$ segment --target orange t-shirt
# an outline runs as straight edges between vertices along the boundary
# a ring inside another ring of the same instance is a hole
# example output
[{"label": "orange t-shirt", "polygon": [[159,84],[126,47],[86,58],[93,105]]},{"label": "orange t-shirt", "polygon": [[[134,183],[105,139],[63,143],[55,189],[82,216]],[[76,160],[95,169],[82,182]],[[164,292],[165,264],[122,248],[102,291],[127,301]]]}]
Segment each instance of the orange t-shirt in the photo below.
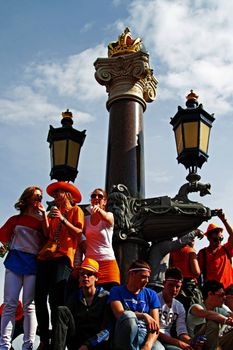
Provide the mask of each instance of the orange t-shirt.
[{"label": "orange t-shirt", "polygon": [[[54,237],[57,227],[60,226],[60,229],[58,235],[59,246],[59,250],[54,255],[55,259],[56,257],[67,256],[70,261],[71,267],[73,267],[74,258],[75,252],[77,248],[78,241],[81,235],[77,234],[77,237],[74,236],[74,233],[70,234],[68,227],[64,224],[61,224],[60,218],[49,218],[49,240],[53,241],[55,237]],[[84,214],[81,208],[77,206],[73,206],[69,211],[67,211],[65,215],[66,219],[74,225],[82,230],[84,225]],[[41,260],[47,260],[43,258],[39,257],[37,258]]]},{"label": "orange t-shirt", "polygon": [[[219,246],[215,253],[210,253],[208,248],[204,248],[199,251],[198,256],[198,261],[202,274],[204,270],[204,277],[205,281],[213,279],[223,284],[224,288],[228,287],[229,285],[233,283],[233,271],[231,262],[226,252],[223,247],[223,246]],[[233,255],[233,248],[230,243],[226,243],[224,246],[228,253],[231,258]],[[203,256],[205,253],[205,266],[203,266]]]},{"label": "orange t-shirt", "polygon": [[186,246],[174,251],[173,250],[170,254],[170,260],[171,266],[173,266],[180,269],[182,271],[183,277],[183,278],[187,278],[196,279],[195,275],[193,274],[191,270],[189,258],[189,254],[194,251],[190,246]]}]

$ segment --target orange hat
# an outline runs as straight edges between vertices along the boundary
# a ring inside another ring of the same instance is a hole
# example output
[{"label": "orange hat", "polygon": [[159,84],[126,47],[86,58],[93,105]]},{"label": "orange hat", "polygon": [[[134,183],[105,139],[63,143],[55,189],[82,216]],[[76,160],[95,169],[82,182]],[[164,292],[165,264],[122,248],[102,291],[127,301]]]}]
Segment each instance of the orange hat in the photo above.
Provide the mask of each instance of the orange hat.
[{"label": "orange hat", "polygon": [[99,273],[99,265],[97,261],[93,259],[89,258],[85,258],[82,263],[81,266],[77,267],[80,269],[82,269],[94,272],[97,276]]},{"label": "orange hat", "polygon": [[69,192],[71,193],[75,202],[78,203],[81,201],[82,197],[82,196],[78,188],[71,184],[66,182],[61,181],[57,181],[59,182],[52,183],[47,187],[46,192],[52,197],[54,197],[54,191],[59,188]]},{"label": "orange hat", "polygon": [[206,232],[205,231],[205,235],[207,235],[211,232],[209,231],[218,230],[221,232],[223,231],[223,228],[220,227],[213,223],[209,224],[209,225]]}]

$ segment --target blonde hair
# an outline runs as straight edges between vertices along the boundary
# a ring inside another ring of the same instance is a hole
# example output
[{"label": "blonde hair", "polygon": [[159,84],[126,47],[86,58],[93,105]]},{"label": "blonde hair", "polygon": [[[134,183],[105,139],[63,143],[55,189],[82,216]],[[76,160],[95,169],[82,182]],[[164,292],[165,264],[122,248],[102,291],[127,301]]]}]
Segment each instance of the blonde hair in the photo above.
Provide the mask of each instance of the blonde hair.
[{"label": "blonde hair", "polygon": [[71,193],[67,191],[65,191],[66,196],[69,201],[71,205],[71,206],[75,206],[76,204]]}]

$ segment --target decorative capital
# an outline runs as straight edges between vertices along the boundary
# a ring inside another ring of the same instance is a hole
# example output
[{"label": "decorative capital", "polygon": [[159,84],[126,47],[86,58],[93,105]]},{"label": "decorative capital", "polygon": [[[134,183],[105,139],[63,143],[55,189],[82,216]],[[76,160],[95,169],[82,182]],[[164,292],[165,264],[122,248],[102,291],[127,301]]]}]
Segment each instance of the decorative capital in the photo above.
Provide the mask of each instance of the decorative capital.
[{"label": "decorative capital", "polygon": [[153,71],[150,67],[149,62],[149,54],[139,51],[135,53],[111,58],[98,58],[94,64],[96,70],[95,77],[99,84],[105,85],[108,95],[107,108],[109,108],[114,101],[122,99],[130,99],[135,100],[142,104],[145,111],[146,107],[146,102],[152,102],[156,97],[156,89],[158,81],[156,79],[153,75]]}]

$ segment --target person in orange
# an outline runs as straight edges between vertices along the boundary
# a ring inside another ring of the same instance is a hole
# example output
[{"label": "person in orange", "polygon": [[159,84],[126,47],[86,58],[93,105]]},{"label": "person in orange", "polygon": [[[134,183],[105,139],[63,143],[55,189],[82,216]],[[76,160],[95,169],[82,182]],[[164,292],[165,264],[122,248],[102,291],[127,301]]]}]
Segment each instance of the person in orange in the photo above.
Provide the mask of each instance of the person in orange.
[{"label": "person in orange", "polygon": [[218,209],[217,214],[220,219],[224,225],[229,235],[227,243],[221,244],[224,238],[222,234],[223,228],[217,225],[212,223],[209,225],[205,234],[209,242],[209,246],[204,248],[199,251],[198,256],[198,260],[202,275],[203,282],[210,280],[215,280],[222,283],[225,289],[226,288],[233,283],[233,271],[232,266],[231,259],[233,255],[233,228],[227,220],[225,215],[222,209]]},{"label": "person in orange", "polygon": [[120,284],[120,274],[113,249],[112,242],[114,222],[114,218],[112,213],[106,211],[107,197],[106,192],[98,187],[92,192],[91,197],[90,215],[85,217],[85,233],[87,242],[86,257],[96,260],[99,264],[99,277],[96,285],[101,285],[106,290],[110,290],[114,286]]},{"label": "person in orange", "polygon": [[81,193],[75,186],[69,183],[60,181],[50,184],[46,190],[48,194],[54,198],[54,205],[49,216],[49,241],[53,242],[57,242],[57,247],[55,252],[49,257],[43,249],[38,256],[38,269],[36,281],[36,291],[35,295],[36,313],[40,336],[39,350],[46,350],[49,346],[49,315],[47,303],[48,298],[51,311],[51,322],[53,327],[55,320],[57,306],[64,305],[65,292],[68,279],[73,267],[74,257],[78,242],[83,230],[84,222],[84,215],[82,210],[75,204],[81,202]]},{"label": "person in orange", "polygon": [[183,281],[181,291],[177,298],[184,306],[187,312],[191,304],[196,303],[202,303],[202,295],[200,290],[198,286],[198,278],[200,274],[200,269],[198,261],[196,252],[194,248],[194,238],[190,243],[183,247],[170,253],[170,266],[175,267],[181,270],[183,277]]}]

